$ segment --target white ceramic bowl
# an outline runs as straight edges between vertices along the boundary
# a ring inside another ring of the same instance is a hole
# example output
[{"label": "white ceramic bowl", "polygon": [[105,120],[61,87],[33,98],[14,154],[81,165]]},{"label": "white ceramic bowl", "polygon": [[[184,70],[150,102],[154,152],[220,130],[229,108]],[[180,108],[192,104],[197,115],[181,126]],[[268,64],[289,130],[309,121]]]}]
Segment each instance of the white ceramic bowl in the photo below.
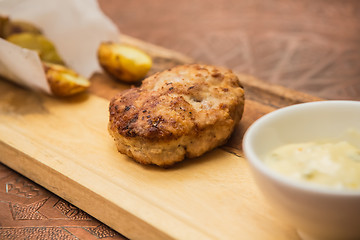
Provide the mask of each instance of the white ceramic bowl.
[{"label": "white ceramic bowl", "polygon": [[277,110],[266,115],[254,122],[246,132],[243,142],[243,149],[246,157],[250,163],[255,180],[263,194],[286,221],[294,225],[303,239],[360,239],[360,191],[335,189],[299,182],[283,176],[268,168],[263,162],[264,156],[277,147],[288,143],[305,142],[337,137],[341,139],[346,137],[346,132],[351,128],[359,133],[358,137],[346,139],[360,148],[360,101],[320,101],[295,105]]}]

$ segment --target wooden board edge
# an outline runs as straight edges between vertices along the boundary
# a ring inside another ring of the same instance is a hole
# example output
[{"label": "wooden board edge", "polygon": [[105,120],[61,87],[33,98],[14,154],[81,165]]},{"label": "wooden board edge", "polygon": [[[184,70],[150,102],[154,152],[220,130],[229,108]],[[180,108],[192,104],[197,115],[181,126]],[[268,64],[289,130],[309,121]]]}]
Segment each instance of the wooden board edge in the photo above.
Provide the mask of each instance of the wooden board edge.
[{"label": "wooden board edge", "polygon": [[[85,211],[88,211],[89,208],[80,204],[81,201],[74,201],[74,193],[79,191],[81,188],[81,195],[85,197],[90,197],[91,190],[85,187],[64,175],[55,173],[51,179],[53,181],[44,181],[41,179],[45,176],[52,176],[48,173],[56,171],[29,156],[17,150],[4,142],[0,141],[0,162],[35,182],[50,191],[60,196],[67,201]],[[111,216],[111,218],[98,218],[98,220],[110,226],[121,233],[126,233],[126,237],[133,239],[173,239],[172,237],[147,223],[121,208],[117,208],[118,211],[114,212],[114,205],[106,199],[97,195],[97,198],[91,197],[92,205],[97,206],[102,206],[101,210],[103,215]],[[16,164],[10,160],[15,159],[22,162],[22,164]],[[66,188],[66,195],[64,195],[64,191],[61,190]],[[98,215],[93,213],[91,210],[88,214]],[[63,186],[62,188],[54,187],[56,186]]]},{"label": "wooden board edge", "polygon": [[302,92],[279,85],[270,83],[256,78],[247,74],[237,73],[241,82],[245,89],[245,93],[250,99],[278,108],[294,104],[316,101],[321,101],[326,99],[321,98]]},{"label": "wooden board edge", "polygon": [[164,58],[168,58],[175,59],[180,62],[184,64],[193,63],[194,61],[193,59],[183,54],[173,50],[167,49],[163,47],[143,41],[139,39],[132,37],[128,35],[122,34],[120,38],[120,42],[127,44],[136,46],[145,51],[150,55]]},{"label": "wooden board edge", "polygon": [[[250,75],[234,71],[239,76],[240,80],[246,91],[246,97],[272,106],[278,108],[294,104],[324,100],[326,100],[303,92],[298,91],[279,85],[270,83]],[[149,53],[152,57],[170,59],[174,62],[174,65],[196,63],[197,61],[185,55],[174,50],[172,50],[153,44],[138,39],[122,33],[121,38],[121,42],[134,45]],[[164,66],[165,69],[168,66]],[[264,95],[266,99],[263,99]]]}]

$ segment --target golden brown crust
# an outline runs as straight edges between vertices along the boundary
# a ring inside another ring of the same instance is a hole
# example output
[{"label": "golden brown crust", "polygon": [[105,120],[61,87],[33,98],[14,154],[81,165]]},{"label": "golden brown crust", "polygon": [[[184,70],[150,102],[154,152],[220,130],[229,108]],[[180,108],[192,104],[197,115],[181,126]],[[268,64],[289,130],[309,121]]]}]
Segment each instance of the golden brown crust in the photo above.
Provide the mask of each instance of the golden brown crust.
[{"label": "golden brown crust", "polygon": [[120,93],[111,100],[109,108],[110,113],[109,132],[114,138],[120,152],[126,154],[141,163],[154,164],[161,166],[168,166],[187,157],[196,157],[226,142],[236,124],[242,116],[244,104],[244,91],[236,75],[229,70],[212,66],[195,64],[176,67],[154,75],[144,80],[141,88],[133,88]]},{"label": "golden brown crust", "polygon": [[[166,141],[171,139],[175,139],[186,133],[186,131],[193,127],[194,121],[192,118],[192,108],[182,97],[172,97],[168,95],[162,95],[156,92],[147,91],[139,88],[133,88],[123,92],[115,97],[110,104],[110,117],[114,125],[112,128],[117,130],[119,134],[125,137],[141,137],[141,138],[153,141]],[[181,107],[182,111],[178,111]]]}]

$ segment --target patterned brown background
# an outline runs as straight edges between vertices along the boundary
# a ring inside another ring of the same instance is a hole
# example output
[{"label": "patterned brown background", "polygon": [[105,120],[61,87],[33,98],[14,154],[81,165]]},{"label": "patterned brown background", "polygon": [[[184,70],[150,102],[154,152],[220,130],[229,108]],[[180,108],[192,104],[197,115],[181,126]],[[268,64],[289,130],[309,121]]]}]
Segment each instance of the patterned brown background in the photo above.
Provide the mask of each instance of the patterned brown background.
[{"label": "patterned brown background", "polygon": [[[200,62],[227,66],[237,71],[251,74],[265,81],[282,85],[317,96],[330,99],[351,99],[360,100],[360,1],[352,0],[343,1],[335,0],[301,0],[297,1],[283,0],[218,0],[214,1],[196,0],[171,1],[165,0],[139,1],[119,0],[100,0],[100,4],[104,11],[119,27],[122,32],[134,37],[184,53]],[[77,208],[1,164],[0,165],[0,239],[123,239],[124,237]]]},{"label": "patterned brown background", "polygon": [[182,52],[192,57],[198,61],[226,66],[238,71],[251,74],[265,81],[281,85],[328,99],[353,99],[360,100],[360,1],[354,0],[341,1],[337,0],[222,0],[209,1],[197,0],[168,1],[164,0],[142,1],[131,1],[101,0],[101,4],[105,13],[117,24],[122,32],[149,42]]},{"label": "patterned brown background", "polygon": [[84,212],[32,182],[26,178],[18,174],[1,164],[0,165],[0,239],[82,239],[124,239],[121,235],[96,220]]}]

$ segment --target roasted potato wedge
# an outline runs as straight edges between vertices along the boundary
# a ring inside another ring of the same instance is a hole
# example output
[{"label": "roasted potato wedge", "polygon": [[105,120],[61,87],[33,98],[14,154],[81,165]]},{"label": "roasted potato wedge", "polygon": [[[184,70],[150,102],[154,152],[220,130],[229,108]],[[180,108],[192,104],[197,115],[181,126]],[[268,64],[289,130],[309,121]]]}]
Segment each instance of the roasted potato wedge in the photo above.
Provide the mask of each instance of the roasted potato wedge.
[{"label": "roasted potato wedge", "polygon": [[86,78],[79,75],[77,73],[70,69],[61,65],[48,63],[43,63],[46,76],[52,92],[55,96],[64,97],[74,95],[78,93],[83,92],[90,86],[90,81]]},{"label": "roasted potato wedge", "polygon": [[40,59],[43,61],[51,63],[64,65],[64,62],[57,52],[57,51],[54,45],[49,39],[42,35],[31,33],[20,33],[16,34],[13,34],[9,36],[6,40],[21,47],[33,50],[38,52]]},{"label": "roasted potato wedge", "polygon": [[12,21],[9,17],[5,16],[0,16],[0,37],[4,38],[5,39],[14,34],[23,33],[25,33],[42,34],[42,30],[36,26],[28,22],[22,21]]},{"label": "roasted potato wedge", "polygon": [[89,88],[90,82],[88,79],[81,76],[74,71],[64,66],[64,62],[58,53],[53,43],[43,35],[41,29],[30,23],[21,21],[13,21],[8,17],[4,16],[0,16],[0,36],[8,41],[21,47],[36,51],[43,63],[45,74],[52,93],[53,95],[61,97],[71,96],[84,91]]},{"label": "roasted potato wedge", "polygon": [[5,38],[5,32],[4,34],[6,26],[8,25],[10,20],[9,17],[5,16],[1,16],[0,14],[0,36],[1,38]]},{"label": "roasted potato wedge", "polygon": [[99,64],[108,74],[121,81],[129,83],[135,83],[141,81],[146,75],[150,69],[152,65],[152,60],[150,56],[143,51],[135,47],[129,45],[118,43],[109,42],[105,42],[100,44],[97,52]]}]

